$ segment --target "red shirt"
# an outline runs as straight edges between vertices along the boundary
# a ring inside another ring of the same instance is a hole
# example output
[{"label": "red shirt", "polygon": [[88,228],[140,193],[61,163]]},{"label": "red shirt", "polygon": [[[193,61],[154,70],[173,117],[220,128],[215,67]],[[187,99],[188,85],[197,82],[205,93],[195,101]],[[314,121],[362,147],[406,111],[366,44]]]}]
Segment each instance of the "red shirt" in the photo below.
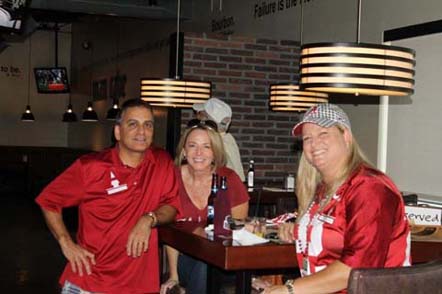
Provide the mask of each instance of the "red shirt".
[{"label": "red shirt", "polygon": [[[393,183],[385,174],[366,166],[361,166],[340,186],[328,205],[325,206],[322,212],[318,213],[319,203],[312,203],[309,212],[304,215],[296,226],[294,232],[296,240],[297,258],[303,276],[312,274],[323,269],[337,259],[352,268],[395,267],[410,265],[410,235],[401,194]],[[320,196],[323,191],[319,188],[317,192]]]},{"label": "red shirt", "polygon": [[127,256],[126,247],[129,233],[141,216],[146,213],[154,210],[165,203],[179,208],[178,187],[174,172],[174,167],[169,155],[161,149],[151,148],[147,150],[143,161],[136,169],[126,166],[120,161],[117,147],[99,153],[86,155],[77,160],[65,171],[46,187],[35,201],[44,209],[61,213],[62,207],[79,206],[79,225],[77,235],[77,242],[81,246],[95,254],[96,265],[92,267],[92,274],[81,277],[77,274],[73,273],[68,263],[59,281],[63,284],[67,280],[88,291],[110,294],[129,294],[159,292],[158,238],[156,229],[152,229],[149,242],[149,248],[141,257],[135,258]]},{"label": "red shirt", "polygon": [[[248,201],[249,197],[247,190],[237,174],[229,168],[225,167],[222,167],[215,170],[219,177],[226,176],[227,182],[227,190],[219,190],[217,197],[228,199],[228,207],[232,208]],[[176,175],[179,185],[179,194],[181,205],[181,213],[176,218],[181,221],[204,222],[207,222],[207,205],[202,209],[197,208],[193,203],[188,195],[183,182],[180,167],[176,168]]]}]

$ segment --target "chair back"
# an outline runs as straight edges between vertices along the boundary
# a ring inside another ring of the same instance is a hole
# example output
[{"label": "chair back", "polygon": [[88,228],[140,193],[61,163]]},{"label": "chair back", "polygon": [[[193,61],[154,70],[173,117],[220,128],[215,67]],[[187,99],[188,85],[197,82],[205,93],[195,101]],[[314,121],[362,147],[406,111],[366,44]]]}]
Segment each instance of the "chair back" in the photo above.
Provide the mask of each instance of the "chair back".
[{"label": "chair back", "polygon": [[400,294],[412,294],[421,293],[442,294],[442,260],[438,260],[422,264],[415,265],[407,267],[389,268],[353,269],[350,274],[348,289],[349,294]]}]

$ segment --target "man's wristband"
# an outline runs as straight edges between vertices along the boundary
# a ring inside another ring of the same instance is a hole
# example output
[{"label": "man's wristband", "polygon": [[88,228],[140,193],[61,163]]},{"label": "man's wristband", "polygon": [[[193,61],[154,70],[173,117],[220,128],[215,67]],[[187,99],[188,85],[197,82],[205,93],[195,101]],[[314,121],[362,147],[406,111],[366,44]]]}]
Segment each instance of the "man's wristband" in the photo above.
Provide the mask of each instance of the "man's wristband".
[{"label": "man's wristband", "polygon": [[157,226],[158,222],[158,220],[156,214],[152,211],[150,212],[149,212],[146,214],[145,215],[150,217],[152,218],[152,222],[151,227],[153,228]]}]

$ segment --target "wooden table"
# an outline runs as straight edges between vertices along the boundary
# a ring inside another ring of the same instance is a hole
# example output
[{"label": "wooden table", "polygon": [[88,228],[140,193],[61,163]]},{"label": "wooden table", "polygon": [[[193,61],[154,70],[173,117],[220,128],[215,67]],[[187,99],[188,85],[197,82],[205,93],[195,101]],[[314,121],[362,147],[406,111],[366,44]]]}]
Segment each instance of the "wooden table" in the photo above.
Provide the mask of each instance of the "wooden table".
[{"label": "wooden table", "polygon": [[[270,243],[262,245],[248,246],[233,246],[231,240],[217,237],[210,240],[199,225],[188,223],[179,223],[159,228],[159,236],[160,242],[169,245],[186,254],[197,258],[204,261],[209,264],[220,268],[224,270],[236,272],[236,294],[248,294],[251,290],[251,276],[254,270],[273,269],[282,269],[297,268],[297,263],[294,245],[288,244],[280,244]],[[417,241],[413,240],[411,250],[412,258],[414,263],[419,263],[437,259],[442,259],[442,242],[437,242]]]}]

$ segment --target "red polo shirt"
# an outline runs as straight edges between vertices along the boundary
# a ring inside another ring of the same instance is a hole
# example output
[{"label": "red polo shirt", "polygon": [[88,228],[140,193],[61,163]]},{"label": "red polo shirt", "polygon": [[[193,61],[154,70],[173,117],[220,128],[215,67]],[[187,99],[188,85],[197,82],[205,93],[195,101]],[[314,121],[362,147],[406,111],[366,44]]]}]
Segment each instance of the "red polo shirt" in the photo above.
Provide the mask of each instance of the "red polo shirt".
[{"label": "red polo shirt", "polygon": [[77,235],[77,242],[81,246],[95,254],[96,265],[92,267],[92,274],[81,277],[77,274],[72,272],[71,265],[67,265],[60,279],[62,285],[66,279],[87,291],[111,294],[121,294],[150,293],[159,291],[158,237],[156,228],[152,230],[149,242],[149,248],[141,257],[135,258],[127,256],[126,247],[129,233],[141,216],[146,213],[155,209],[164,204],[179,208],[178,187],[174,171],[174,167],[169,155],[161,149],[151,148],[147,150],[143,161],[137,168],[131,168],[123,164],[118,155],[118,147],[101,152],[83,156],[74,163],[43,190],[36,200],[41,207],[49,211],[61,212],[63,207],[74,206],[79,206],[79,225]]},{"label": "red polo shirt", "polygon": [[[404,205],[401,194],[389,177],[382,173],[365,165],[360,165],[338,189],[322,212],[318,211],[319,204],[314,202],[295,227],[294,234],[296,239],[297,259],[303,276],[313,274],[324,269],[334,261],[338,260],[352,268],[397,267],[411,265],[410,250],[410,233],[404,209]],[[324,196],[323,188],[319,188],[317,194]]]}]

